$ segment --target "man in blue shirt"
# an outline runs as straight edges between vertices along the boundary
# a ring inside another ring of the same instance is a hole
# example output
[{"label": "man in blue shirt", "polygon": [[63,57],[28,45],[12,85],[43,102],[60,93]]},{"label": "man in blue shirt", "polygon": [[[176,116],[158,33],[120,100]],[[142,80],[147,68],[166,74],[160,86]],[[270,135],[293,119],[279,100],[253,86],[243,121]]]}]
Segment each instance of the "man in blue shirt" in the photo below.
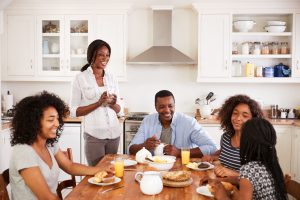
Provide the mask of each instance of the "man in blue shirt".
[{"label": "man in blue shirt", "polygon": [[209,155],[214,153],[217,149],[214,142],[195,119],[184,114],[175,112],[175,100],[173,94],[167,90],[162,90],[155,94],[155,106],[157,113],[152,114],[145,117],[137,133],[129,145],[129,150],[130,154],[134,154],[144,147],[150,151],[153,152],[156,146],[161,143],[169,144],[164,147],[164,154],[180,157],[180,148],[190,148],[190,153],[191,157],[201,157],[204,155]]}]

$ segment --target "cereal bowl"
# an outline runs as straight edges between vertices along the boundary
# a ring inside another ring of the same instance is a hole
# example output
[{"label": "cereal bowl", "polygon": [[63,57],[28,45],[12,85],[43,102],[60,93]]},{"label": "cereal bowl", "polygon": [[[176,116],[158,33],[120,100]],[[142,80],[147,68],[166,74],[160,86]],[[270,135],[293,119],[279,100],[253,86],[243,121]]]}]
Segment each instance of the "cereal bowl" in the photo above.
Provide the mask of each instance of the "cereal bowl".
[{"label": "cereal bowl", "polygon": [[150,159],[154,161],[148,161],[149,166],[156,168],[157,170],[164,171],[170,170],[173,166],[176,160],[172,157],[166,156],[154,156]]}]

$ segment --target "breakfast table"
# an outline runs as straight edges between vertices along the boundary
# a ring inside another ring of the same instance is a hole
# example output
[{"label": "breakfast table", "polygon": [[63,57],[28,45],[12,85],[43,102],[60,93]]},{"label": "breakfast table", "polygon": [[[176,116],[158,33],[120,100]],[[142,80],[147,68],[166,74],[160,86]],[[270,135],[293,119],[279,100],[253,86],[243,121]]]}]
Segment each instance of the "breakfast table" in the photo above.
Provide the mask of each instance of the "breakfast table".
[{"label": "breakfast table", "polygon": [[[215,176],[213,169],[201,171],[190,169],[185,166],[181,164],[181,159],[177,158],[175,163],[170,171],[184,170],[185,171],[191,171],[191,177],[193,181],[191,185],[184,187],[170,187],[164,186],[162,192],[156,195],[147,195],[143,194],[140,188],[139,184],[135,179],[135,174],[138,172],[153,171],[157,171],[152,167],[151,167],[146,164],[137,164],[133,166],[125,167],[124,172],[124,176],[120,182],[112,185],[105,186],[101,186],[89,183],[88,179],[94,176],[87,176],[66,196],[65,200],[86,200],[109,199],[126,199],[131,200],[135,199],[144,200],[171,200],[175,199],[186,200],[206,200],[212,198],[197,193],[196,189],[199,187],[199,182],[201,178],[206,175],[210,177],[210,178],[214,178]],[[121,156],[125,159],[130,159],[134,160],[136,158],[131,155],[127,155],[107,154],[97,165],[104,169],[108,169],[111,165],[112,167],[111,161],[113,161],[116,156]],[[199,158],[191,158],[191,162],[198,162],[202,160]],[[118,187],[119,186],[119,188],[102,193],[105,190]]]}]

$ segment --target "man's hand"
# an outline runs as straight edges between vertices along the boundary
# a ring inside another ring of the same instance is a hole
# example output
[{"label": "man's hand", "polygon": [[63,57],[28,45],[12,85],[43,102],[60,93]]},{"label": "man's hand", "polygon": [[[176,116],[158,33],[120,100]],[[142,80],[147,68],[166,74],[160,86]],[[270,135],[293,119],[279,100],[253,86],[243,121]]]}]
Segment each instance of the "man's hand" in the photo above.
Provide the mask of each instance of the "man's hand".
[{"label": "man's hand", "polygon": [[155,135],[153,135],[153,136],[147,139],[144,143],[145,148],[149,150],[153,150],[157,147],[156,146],[160,144],[160,139],[159,141]]},{"label": "man's hand", "polygon": [[164,152],[166,155],[170,155],[178,157],[180,157],[180,149],[177,149],[175,146],[171,145],[166,145],[164,148]]}]

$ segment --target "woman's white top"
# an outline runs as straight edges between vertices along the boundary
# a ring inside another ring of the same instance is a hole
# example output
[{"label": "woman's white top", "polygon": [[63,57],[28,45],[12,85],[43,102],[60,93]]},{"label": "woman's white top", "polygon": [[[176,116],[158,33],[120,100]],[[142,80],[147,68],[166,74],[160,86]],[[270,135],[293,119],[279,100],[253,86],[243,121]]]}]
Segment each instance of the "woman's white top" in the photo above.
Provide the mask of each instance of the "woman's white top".
[{"label": "woman's white top", "polygon": [[20,144],[13,146],[12,154],[11,156],[9,172],[10,174],[10,184],[12,192],[12,200],[34,200],[38,198],[35,195],[31,190],[26,184],[23,178],[20,173],[20,170],[27,168],[35,167],[39,167],[44,178],[46,182],[52,193],[56,194],[56,191],[58,183],[59,171],[59,167],[54,156],[58,152],[59,148],[58,144],[56,142],[53,147],[47,147],[52,160],[52,167],[50,168],[39,156],[35,151],[32,146],[25,144]]},{"label": "woman's white top", "polygon": [[[70,101],[71,112],[71,116],[76,117],[76,111],[78,107],[85,106],[95,103],[99,100],[103,92],[108,91],[117,95],[117,104],[121,105],[120,104],[119,90],[117,81],[115,77],[111,74],[105,70],[104,79],[104,87],[99,87],[97,83],[91,67],[88,67],[86,70],[78,74],[75,78],[72,84],[71,103]],[[108,106],[101,106],[96,109],[88,114],[84,118],[84,131],[89,134],[96,138],[101,139],[112,139],[116,138],[120,136],[121,132],[119,121],[116,113],[113,109]]]}]

